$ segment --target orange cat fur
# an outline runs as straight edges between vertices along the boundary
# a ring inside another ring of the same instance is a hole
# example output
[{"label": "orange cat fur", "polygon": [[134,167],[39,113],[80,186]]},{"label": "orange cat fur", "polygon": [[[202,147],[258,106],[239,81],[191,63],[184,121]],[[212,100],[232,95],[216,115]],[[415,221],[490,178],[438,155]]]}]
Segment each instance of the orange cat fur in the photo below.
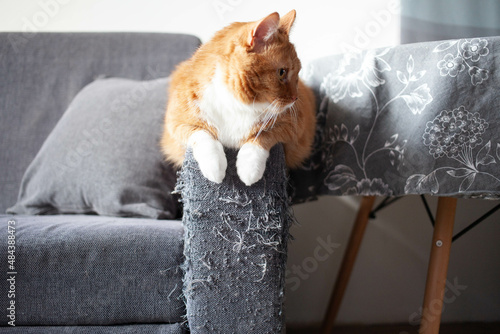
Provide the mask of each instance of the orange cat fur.
[{"label": "orange cat fur", "polygon": [[224,177],[227,163],[222,146],[239,149],[236,166],[239,177],[247,186],[255,183],[262,177],[269,151],[276,143],[283,143],[287,167],[298,167],[309,156],[315,129],[315,101],[312,91],[297,78],[301,65],[293,45],[289,41],[289,33],[296,16],[294,9],[280,19],[279,14],[274,12],[258,22],[234,23],[216,33],[212,39],[200,47],[190,59],[180,64],[172,75],[163,136],[161,142],[162,149],[168,160],[181,167],[187,147],[191,147],[204,176],[214,182],[220,183]]}]

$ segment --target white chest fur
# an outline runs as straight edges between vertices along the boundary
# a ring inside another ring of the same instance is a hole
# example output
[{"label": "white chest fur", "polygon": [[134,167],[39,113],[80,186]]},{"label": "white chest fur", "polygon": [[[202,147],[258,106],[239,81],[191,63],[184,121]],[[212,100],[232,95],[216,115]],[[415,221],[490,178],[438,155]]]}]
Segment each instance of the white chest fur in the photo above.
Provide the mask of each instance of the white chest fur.
[{"label": "white chest fur", "polygon": [[212,126],[217,129],[218,139],[224,146],[232,148],[239,148],[242,140],[248,136],[250,131],[256,123],[260,121],[264,114],[264,110],[270,105],[266,103],[245,104],[238,100],[228,89],[223,79],[221,70],[217,69],[213,79],[206,87],[202,98],[199,102],[199,106],[201,111],[201,116],[205,120]]}]

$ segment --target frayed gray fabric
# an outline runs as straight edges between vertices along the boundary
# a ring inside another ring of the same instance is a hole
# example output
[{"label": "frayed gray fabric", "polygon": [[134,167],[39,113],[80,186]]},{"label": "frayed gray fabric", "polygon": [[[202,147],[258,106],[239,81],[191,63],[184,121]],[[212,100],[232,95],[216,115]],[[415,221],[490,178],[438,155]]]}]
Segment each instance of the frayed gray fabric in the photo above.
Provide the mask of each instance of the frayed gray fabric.
[{"label": "frayed gray fabric", "polygon": [[292,219],[289,209],[286,188],[286,175],[283,150],[280,145],[272,148],[263,179],[249,187],[243,184],[236,173],[235,163],[237,151],[227,149],[228,167],[225,178],[221,184],[215,184],[203,177],[190,151],[187,152],[185,161],[178,180],[177,191],[181,193],[184,210],[183,223],[185,227],[184,255],[185,259],[184,295],[186,299],[187,321],[192,334],[202,333],[281,333],[284,328],[284,315],[283,310],[285,270],[288,233]]}]

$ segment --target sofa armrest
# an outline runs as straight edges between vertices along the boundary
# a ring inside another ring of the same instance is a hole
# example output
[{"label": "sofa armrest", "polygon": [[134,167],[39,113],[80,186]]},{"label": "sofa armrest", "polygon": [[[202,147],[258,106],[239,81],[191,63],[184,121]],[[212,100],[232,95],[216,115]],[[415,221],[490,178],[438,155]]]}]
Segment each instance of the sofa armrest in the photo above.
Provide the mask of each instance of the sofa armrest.
[{"label": "sofa armrest", "polygon": [[187,320],[191,333],[280,333],[284,327],[284,318],[283,307],[288,233],[291,220],[286,189],[287,183],[283,149],[281,145],[277,145],[271,151],[264,176],[260,181],[249,187],[245,186],[240,180],[236,172],[235,163],[237,152],[233,150],[226,150],[228,167],[224,181],[220,184],[212,183],[203,177],[190,151],[188,151],[180,175],[177,189],[181,194],[184,207],[183,223],[185,228],[185,260],[184,295],[186,299]]}]

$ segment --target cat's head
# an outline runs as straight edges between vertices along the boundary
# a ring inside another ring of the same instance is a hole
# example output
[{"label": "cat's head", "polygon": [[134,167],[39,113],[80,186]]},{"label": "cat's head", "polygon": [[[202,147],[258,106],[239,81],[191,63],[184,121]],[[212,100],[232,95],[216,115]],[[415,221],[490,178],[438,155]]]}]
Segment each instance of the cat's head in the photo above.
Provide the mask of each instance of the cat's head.
[{"label": "cat's head", "polygon": [[238,44],[231,54],[228,60],[228,75],[233,78],[233,84],[229,86],[237,90],[236,95],[246,103],[259,102],[266,102],[272,105],[273,112],[283,112],[294,104],[298,97],[298,75],[301,68],[301,64],[294,47],[289,40],[289,34],[297,13],[293,10],[280,18],[279,13],[273,13],[258,21],[239,24],[233,32],[237,34],[236,39]]}]

